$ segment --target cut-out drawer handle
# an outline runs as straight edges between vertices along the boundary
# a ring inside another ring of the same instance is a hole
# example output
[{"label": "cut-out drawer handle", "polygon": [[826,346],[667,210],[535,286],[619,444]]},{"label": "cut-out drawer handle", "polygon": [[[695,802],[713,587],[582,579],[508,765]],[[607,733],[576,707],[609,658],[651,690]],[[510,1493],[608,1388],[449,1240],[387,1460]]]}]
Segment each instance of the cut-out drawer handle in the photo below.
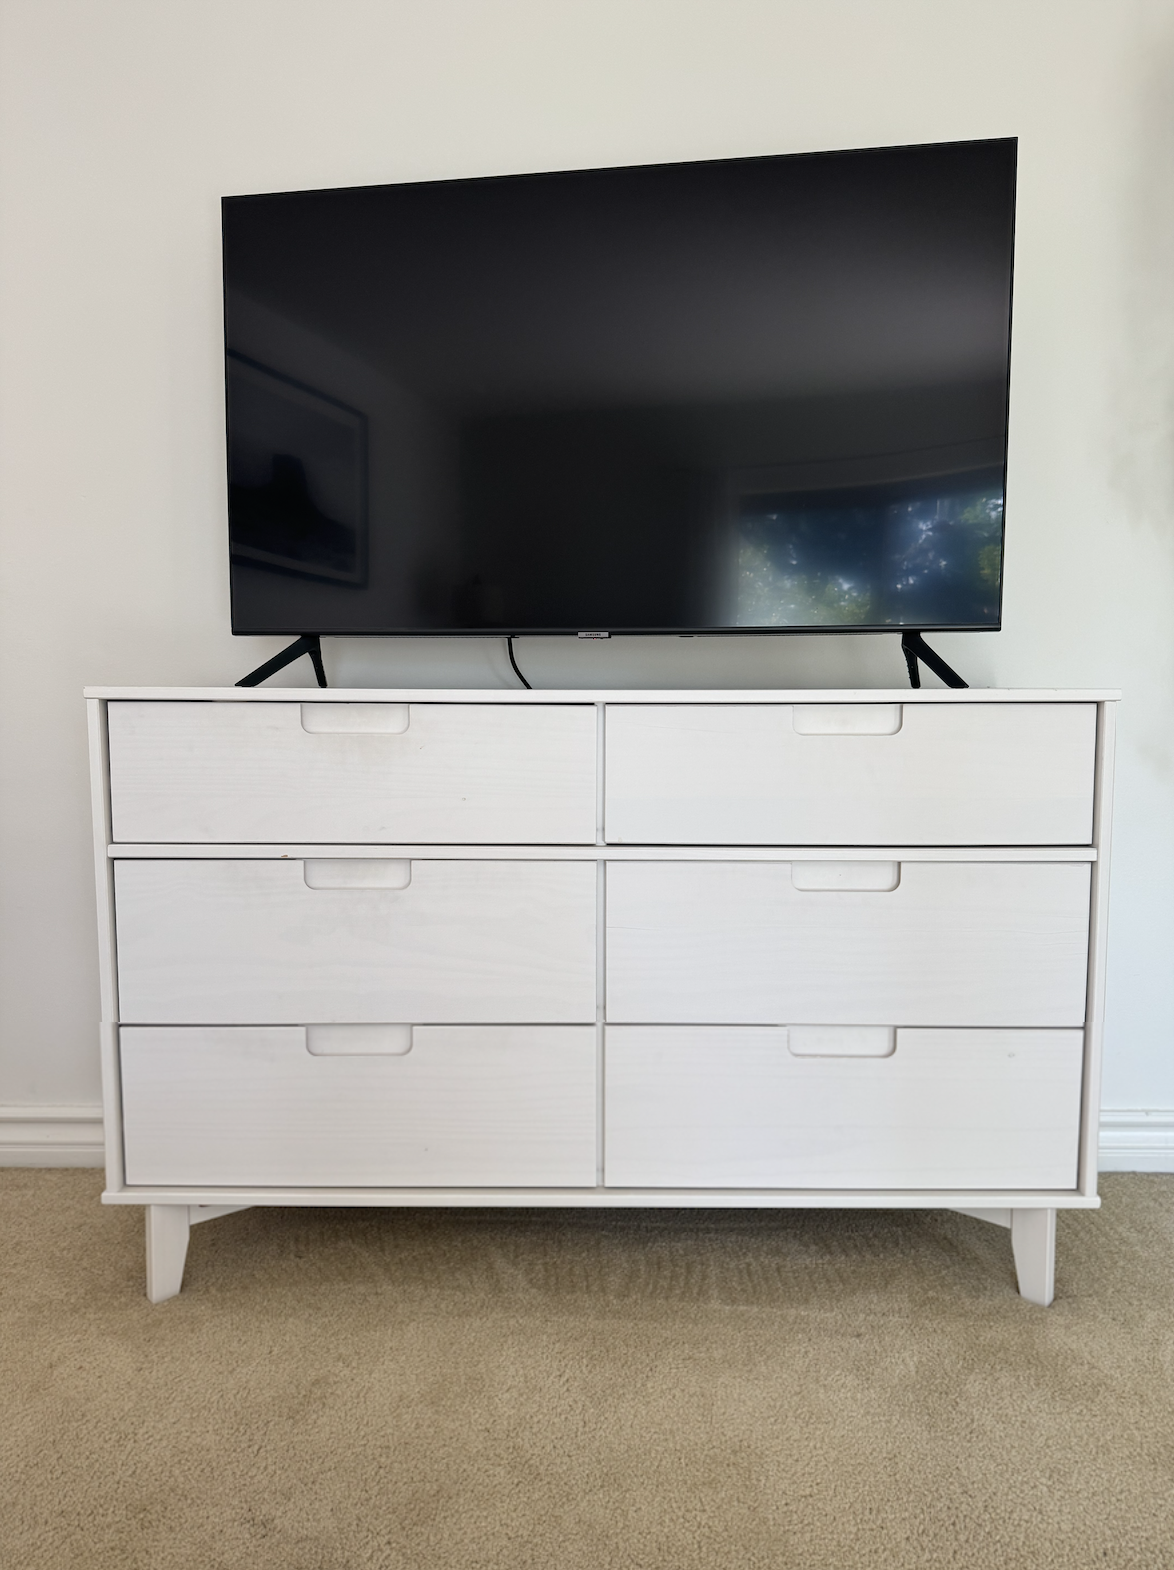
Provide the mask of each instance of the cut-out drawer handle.
[{"label": "cut-out drawer handle", "polygon": [[815,736],[885,736],[897,734],[902,727],[903,709],[902,704],[803,704],[792,706],[792,729],[796,734]]},{"label": "cut-out drawer handle", "polygon": [[334,860],[307,860],[303,863],[305,884],[312,889],[365,889],[398,890],[407,888],[411,884],[412,864],[410,860],[355,858]]},{"label": "cut-out drawer handle", "polygon": [[301,703],[301,723],[304,731],[316,734],[404,734],[410,727],[410,706],[406,704],[366,703]]},{"label": "cut-out drawer handle", "polygon": [[306,1049],[313,1056],[381,1055],[404,1056],[413,1048],[413,1027],[408,1024],[324,1024],[306,1026]]},{"label": "cut-out drawer handle", "polygon": [[894,1053],[896,1046],[896,1030],[890,1026],[808,1026],[789,1026],[788,1033],[788,1049],[794,1056],[855,1057],[888,1057]]},{"label": "cut-out drawer handle", "polygon": [[892,892],[900,885],[900,863],[895,861],[796,861],[791,864],[791,879],[794,888],[799,891]]}]

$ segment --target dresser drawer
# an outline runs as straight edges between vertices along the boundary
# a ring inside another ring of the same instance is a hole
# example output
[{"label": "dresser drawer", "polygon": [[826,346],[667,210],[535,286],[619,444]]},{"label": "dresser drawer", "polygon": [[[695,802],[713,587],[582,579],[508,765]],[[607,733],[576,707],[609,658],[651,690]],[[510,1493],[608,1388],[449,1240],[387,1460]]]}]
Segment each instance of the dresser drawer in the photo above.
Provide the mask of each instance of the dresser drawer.
[{"label": "dresser drawer", "polygon": [[1088,844],[1091,839],[1097,707],[1092,703],[822,704],[751,704],[747,705],[610,705],[606,712],[606,838],[618,844],[955,845]]},{"label": "dresser drawer", "polygon": [[901,863],[612,862],[607,871],[607,1018],[618,1023],[797,1023],[990,1026],[1076,1026],[1084,1023],[1090,883],[1088,863],[905,861]]},{"label": "dresser drawer", "polygon": [[592,1027],[338,1027],[320,1040],[307,1028],[124,1027],[120,1033],[126,1180],[134,1185],[383,1186],[593,1186],[596,1179],[596,1044]]},{"label": "dresser drawer", "polygon": [[108,705],[112,826],[115,841],[197,843],[594,843],[596,832],[596,716],[591,705],[545,705],[246,702],[114,702]]},{"label": "dresser drawer", "polygon": [[123,1023],[260,1024],[347,1021],[438,1023],[583,1023],[595,1021],[596,870],[594,863],[360,859],[345,861],[280,860],[121,860],[115,866],[120,1012]]},{"label": "dresser drawer", "polygon": [[1076,1185],[1083,1042],[1081,1031],[899,1029],[891,1056],[795,1055],[785,1029],[608,1028],[606,1039],[606,1183],[612,1187],[984,1189],[1072,1189]]}]

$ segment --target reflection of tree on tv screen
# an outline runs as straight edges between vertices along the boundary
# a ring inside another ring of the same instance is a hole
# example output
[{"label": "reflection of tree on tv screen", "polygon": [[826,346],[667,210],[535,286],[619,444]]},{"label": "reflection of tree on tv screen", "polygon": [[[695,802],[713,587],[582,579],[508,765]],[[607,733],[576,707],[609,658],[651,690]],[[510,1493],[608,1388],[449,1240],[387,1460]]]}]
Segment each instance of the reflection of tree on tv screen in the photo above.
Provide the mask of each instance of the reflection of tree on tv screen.
[{"label": "reflection of tree on tv screen", "polygon": [[1003,501],[1000,482],[970,484],[931,487],[920,483],[913,493],[895,494],[895,487],[867,491],[746,497],[737,522],[739,539],[736,623],[741,626],[848,626],[871,627],[950,624],[977,627],[998,625]]},{"label": "reflection of tree on tv screen", "polygon": [[236,483],[229,486],[233,549],[262,553],[262,557],[288,559],[291,568],[302,563],[308,570],[325,569],[345,575],[356,572],[358,543],[356,530],[324,514],[312,497],[303,462],[290,454],[273,454],[269,482],[255,487]]}]

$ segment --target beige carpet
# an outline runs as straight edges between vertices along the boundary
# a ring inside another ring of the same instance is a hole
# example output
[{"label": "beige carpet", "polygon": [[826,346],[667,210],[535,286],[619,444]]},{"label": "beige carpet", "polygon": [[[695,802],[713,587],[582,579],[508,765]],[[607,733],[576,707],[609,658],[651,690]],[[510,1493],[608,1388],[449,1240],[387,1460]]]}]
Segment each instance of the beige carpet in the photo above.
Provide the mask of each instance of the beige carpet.
[{"label": "beige carpet", "polygon": [[519,1570],[790,1570],[1174,1568],[1174,1176],[1109,1176],[1102,1212],[1060,1215],[1057,1304],[1041,1311],[1016,1297],[1007,1232],[958,1216],[907,1213],[247,1212],[195,1228],[183,1296],[155,1309],[143,1297],[141,1211],[99,1207],[97,1172],[0,1171],[0,1564],[8,1570]]}]

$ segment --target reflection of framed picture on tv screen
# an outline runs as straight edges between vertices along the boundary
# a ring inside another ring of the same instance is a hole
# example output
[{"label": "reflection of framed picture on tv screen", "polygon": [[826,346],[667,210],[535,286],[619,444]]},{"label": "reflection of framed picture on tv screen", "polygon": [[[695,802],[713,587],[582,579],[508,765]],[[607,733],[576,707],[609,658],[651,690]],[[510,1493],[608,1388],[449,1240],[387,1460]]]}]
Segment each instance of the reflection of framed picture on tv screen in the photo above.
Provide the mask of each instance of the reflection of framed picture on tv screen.
[{"label": "reflection of framed picture on tv screen", "polygon": [[324,581],[364,587],[367,577],[367,419],[361,412],[231,351],[227,358],[227,392],[229,415],[229,487],[232,561]]}]

